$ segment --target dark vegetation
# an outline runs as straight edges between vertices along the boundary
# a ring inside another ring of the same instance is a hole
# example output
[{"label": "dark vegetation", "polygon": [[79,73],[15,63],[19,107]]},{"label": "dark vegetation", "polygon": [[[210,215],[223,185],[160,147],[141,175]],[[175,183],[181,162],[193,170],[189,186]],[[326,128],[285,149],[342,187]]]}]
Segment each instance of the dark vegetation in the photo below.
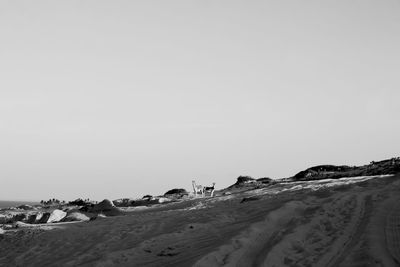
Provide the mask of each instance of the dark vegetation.
[{"label": "dark vegetation", "polygon": [[231,189],[236,188],[249,187],[260,186],[272,184],[274,183],[274,180],[270,178],[266,177],[261,178],[257,179],[253,178],[250,176],[239,176],[237,179],[236,183],[232,185],[227,189]]},{"label": "dark vegetation", "polygon": [[53,198],[54,199],[50,199],[46,201],[45,200],[41,200],[40,202],[42,205],[49,206],[54,205],[65,204],[65,203],[64,199],[63,201],[61,201],[57,199]]},{"label": "dark vegetation", "polygon": [[291,180],[296,181],[318,180],[321,179],[336,179],[346,177],[367,176],[380,175],[391,174],[395,174],[400,172],[400,158],[394,158],[375,162],[373,160],[370,164],[361,166],[349,166],[321,165],[312,167],[298,173],[289,179]]},{"label": "dark vegetation", "polygon": [[69,202],[70,205],[85,206],[92,204],[93,204],[93,201],[90,201],[90,199],[83,199],[79,198],[77,199]]},{"label": "dark vegetation", "polygon": [[181,198],[189,195],[189,193],[184,189],[172,189],[168,191],[163,195],[166,197]]}]

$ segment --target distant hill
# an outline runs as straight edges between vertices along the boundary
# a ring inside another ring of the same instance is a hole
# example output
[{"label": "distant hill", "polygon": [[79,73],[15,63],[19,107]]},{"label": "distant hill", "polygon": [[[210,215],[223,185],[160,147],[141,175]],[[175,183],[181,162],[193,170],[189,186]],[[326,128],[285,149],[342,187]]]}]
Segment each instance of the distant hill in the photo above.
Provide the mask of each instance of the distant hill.
[{"label": "distant hill", "polygon": [[237,179],[236,183],[228,187],[227,189],[231,189],[247,187],[251,187],[264,185],[273,183],[274,181],[273,179],[266,177],[256,179],[249,176],[239,176]]},{"label": "distant hill", "polygon": [[349,166],[343,165],[339,166],[331,165],[320,165],[309,168],[305,170],[301,171],[292,177],[289,178],[289,180],[296,181],[317,180],[322,179],[336,179],[344,177],[367,176],[376,175],[393,174],[400,173],[400,157],[378,161],[372,161],[370,164],[361,166]]}]

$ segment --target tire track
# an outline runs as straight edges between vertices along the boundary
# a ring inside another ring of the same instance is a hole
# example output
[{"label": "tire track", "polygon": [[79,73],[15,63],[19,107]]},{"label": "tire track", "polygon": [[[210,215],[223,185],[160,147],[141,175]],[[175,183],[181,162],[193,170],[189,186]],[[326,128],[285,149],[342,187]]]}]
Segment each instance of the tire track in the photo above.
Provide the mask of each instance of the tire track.
[{"label": "tire track", "polygon": [[387,217],[385,229],[386,243],[388,249],[395,262],[400,266],[400,207],[398,206],[393,210],[391,211]]},{"label": "tire track", "polygon": [[[372,200],[370,194],[363,199],[360,195],[358,211],[359,211],[356,218],[354,218],[355,222],[348,228],[344,234],[349,236],[342,236],[342,238],[339,238],[332,247],[340,249],[336,251],[334,250],[327,254],[318,262],[317,266],[324,266],[329,267],[342,266],[340,265],[351,252],[353,247],[356,246],[364,232],[368,224],[370,215],[371,215]],[[343,238],[345,239],[343,242]]]}]

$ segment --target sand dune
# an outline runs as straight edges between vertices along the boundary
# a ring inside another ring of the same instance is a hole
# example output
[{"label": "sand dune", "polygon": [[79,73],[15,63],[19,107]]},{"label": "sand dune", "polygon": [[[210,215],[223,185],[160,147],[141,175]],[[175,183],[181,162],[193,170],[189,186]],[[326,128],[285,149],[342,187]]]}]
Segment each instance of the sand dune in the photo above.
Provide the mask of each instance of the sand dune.
[{"label": "sand dune", "polygon": [[[383,177],[361,177],[349,179],[289,183],[251,190],[244,192],[166,204],[144,209],[134,209],[127,211],[125,216],[107,217],[88,222],[59,224],[52,224],[50,228],[36,227],[24,227],[16,231],[8,231],[0,236],[0,266],[356,266],[376,265],[387,266],[398,266],[400,251],[400,205],[400,177],[392,176]],[[241,201],[246,198],[250,201]]]}]

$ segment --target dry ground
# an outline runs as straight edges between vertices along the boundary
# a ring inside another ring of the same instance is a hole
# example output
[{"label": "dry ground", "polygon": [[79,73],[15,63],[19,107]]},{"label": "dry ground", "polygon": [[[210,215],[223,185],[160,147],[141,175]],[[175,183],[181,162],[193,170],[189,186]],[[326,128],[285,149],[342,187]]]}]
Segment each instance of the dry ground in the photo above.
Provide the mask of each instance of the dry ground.
[{"label": "dry ground", "polygon": [[197,199],[157,206],[153,208],[135,210],[124,216],[101,218],[91,222],[63,224],[54,224],[46,229],[40,227],[9,231],[0,237],[0,266],[400,266],[400,176],[390,177],[363,177],[350,180],[333,180],[291,183],[210,198]]}]

